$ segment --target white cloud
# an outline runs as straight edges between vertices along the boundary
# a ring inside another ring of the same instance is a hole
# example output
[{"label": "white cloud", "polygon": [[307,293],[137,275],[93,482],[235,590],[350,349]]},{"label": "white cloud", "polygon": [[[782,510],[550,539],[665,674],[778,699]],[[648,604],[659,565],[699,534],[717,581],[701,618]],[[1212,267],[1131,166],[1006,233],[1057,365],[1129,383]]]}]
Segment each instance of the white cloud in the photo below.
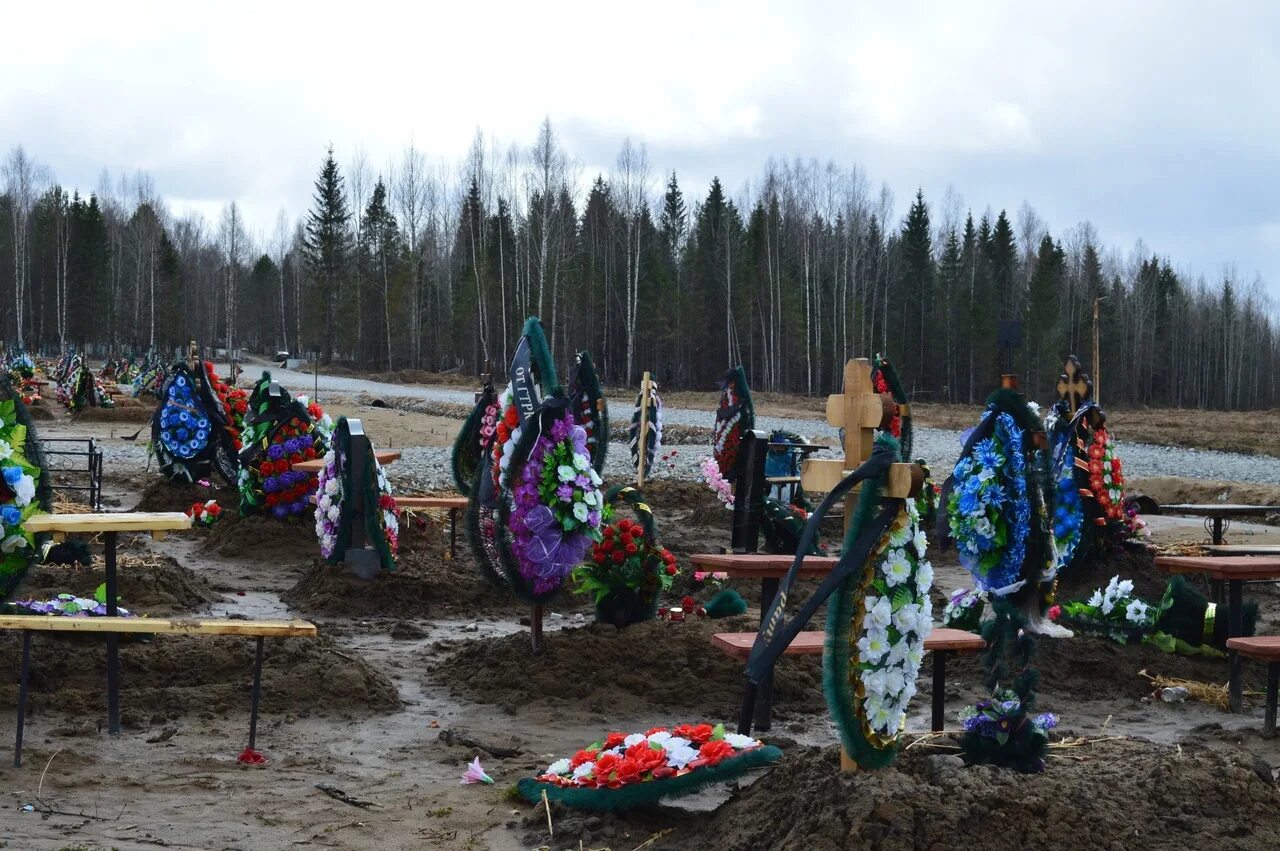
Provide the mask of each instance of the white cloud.
[{"label": "white cloud", "polygon": [[[715,173],[733,188],[756,176],[768,157],[812,156],[863,167],[873,182],[888,181],[902,204],[921,185],[931,201],[952,185],[974,206],[1015,209],[1027,199],[1057,232],[1089,217],[1107,242],[1117,234],[1143,234],[1151,248],[1207,273],[1233,261],[1245,276],[1258,269],[1280,293],[1280,266],[1272,239],[1280,128],[1280,18],[1270,3],[1143,2],[900,4],[865,2],[653,2],[637,6],[582,2],[398,3],[370,1],[359,3],[84,3],[75,5],[0,3],[6,46],[0,53],[0,147],[22,142],[66,183],[92,190],[104,165],[116,173],[146,170],[176,208],[215,210],[235,198],[255,226],[268,230],[282,204],[295,216],[305,210],[318,162],[331,141],[344,161],[360,145],[378,170],[410,141],[453,167],[479,127],[503,146],[528,144],[548,114],[588,177],[610,165],[624,137],[646,143],[656,172],[677,168],[694,196]],[[1228,229],[1263,235],[1252,240],[1224,238]]]}]

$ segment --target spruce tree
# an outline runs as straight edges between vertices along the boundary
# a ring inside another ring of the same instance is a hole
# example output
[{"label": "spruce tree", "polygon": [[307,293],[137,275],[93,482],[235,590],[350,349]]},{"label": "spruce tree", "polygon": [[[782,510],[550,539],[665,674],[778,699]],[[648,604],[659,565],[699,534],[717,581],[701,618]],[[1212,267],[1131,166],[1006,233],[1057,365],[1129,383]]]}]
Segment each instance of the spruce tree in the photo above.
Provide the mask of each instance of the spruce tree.
[{"label": "spruce tree", "polygon": [[1030,278],[1027,309],[1025,342],[1028,360],[1028,390],[1033,396],[1042,397],[1051,389],[1062,358],[1068,353],[1064,352],[1062,296],[1062,287],[1065,275],[1065,252],[1049,235],[1044,235],[1039,246],[1035,269]]},{"label": "spruce tree", "polygon": [[903,356],[903,374],[918,382],[931,383],[929,340],[932,336],[927,326],[933,295],[934,272],[929,217],[922,190],[918,190],[915,199],[903,224],[899,246],[901,255],[895,310],[900,313],[898,321],[903,323],[903,337],[899,342]]},{"label": "spruce tree", "polygon": [[337,347],[337,314],[343,279],[347,271],[350,258],[350,216],[343,186],[343,182],[331,145],[314,185],[313,205],[308,214],[305,245],[306,259],[314,279],[319,302],[322,306],[322,337],[319,343],[321,363],[331,362]]}]

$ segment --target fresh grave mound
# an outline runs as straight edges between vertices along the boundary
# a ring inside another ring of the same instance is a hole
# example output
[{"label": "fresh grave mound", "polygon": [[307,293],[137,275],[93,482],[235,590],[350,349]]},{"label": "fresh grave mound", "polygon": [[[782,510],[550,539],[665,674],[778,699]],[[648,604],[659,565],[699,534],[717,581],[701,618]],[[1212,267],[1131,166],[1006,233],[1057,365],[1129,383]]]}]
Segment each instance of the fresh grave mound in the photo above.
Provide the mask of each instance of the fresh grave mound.
[{"label": "fresh grave mound", "polygon": [[90,407],[74,413],[72,417],[73,422],[80,423],[150,423],[154,413],[154,408],[149,406],[117,407],[112,408]]},{"label": "fresh grave mound", "polygon": [[1095,590],[1106,587],[1111,578],[1117,575],[1134,583],[1134,595],[1157,604],[1162,598],[1171,577],[1155,568],[1154,555],[1145,551],[1120,549],[1107,552],[1102,558],[1081,557],[1060,575],[1055,600],[1061,604],[1072,600],[1087,600]]},{"label": "fresh grave mound", "polygon": [[[1226,682],[1228,676],[1227,659],[1165,653],[1153,645],[1143,643],[1123,645],[1106,638],[1079,635],[1066,639],[1038,637],[1033,664],[1040,673],[1038,690],[1042,697],[1069,711],[1063,700],[1137,699],[1151,693],[1154,687],[1151,681],[1138,674],[1145,669],[1150,675],[1221,684]],[[960,655],[947,660],[948,683],[968,683],[980,689],[984,676],[979,655]],[[930,669],[930,656],[926,655],[921,677]],[[1265,682],[1261,676],[1252,678],[1250,669],[1246,666],[1246,676],[1259,683]]]},{"label": "fresh grave mound", "polygon": [[237,505],[238,495],[234,488],[212,486],[206,487],[193,483],[151,478],[144,488],[137,503],[131,510],[137,512],[187,512],[194,503],[216,500],[226,509],[233,509]]},{"label": "fresh grave mound", "polygon": [[[222,599],[205,579],[179,563],[171,557],[146,554],[138,557],[122,551],[118,557],[118,598],[120,606],[134,613],[162,616],[195,610]],[[45,565],[34,565],[12,596],[12,600],[49,599],[61,593],[70,593],[80,597],[92,598],[97,588],[105,582],[105,566],[101,556],[94,556],[94,567]]]},{"label": "fresh grave mound", "polygon": [[[247,713],[254,660],[254,641],[245,638],[162,635],[149,640],[128,640],[120,643],[122,706],[126,725],[139,723],[158,714],[170,716]],[[394,684],[351,651],[338,652],[331,639],[325,637],[265,640],[261,706],[268,712],[324,711],[341,715],[395,710],[401,705]],[[106,641],[82,636],[37,635],[32,639],[29,711],[35,717],[62,712],[92,718],[105,713]],[[17,633],[0,634],[0,658],[5,660],[0,703],[15,705],[21,640]]]},{"label": "fresh grave mound", "polygon": [[[1050,758],[1047,771],[1033,776],[987,766],[966,768],[951,753],[917,747],[903,752],[892,766],[878,771],[840,772],[838,748],[789,750],[782,763],[706,818],[662,840],[655,848],[711,847],[733,851],[832,848],[1087,848],[1164,849],[1190,846],[1270,849],[1280,846],[1280,788],[1253,771],[1253,758],[1241,752],[1221,753],[1198,747],[1166,747],[1133,740],[1114,740],[1056,752],[1069,758]],[[665,827],[661,817],[631,815],[633,837]],[[645,817],[647,828],[634,824]]]},{"label": "fresh grave mound", "polygon": [[[609,713],[624,705],[630,712],[640,706],[652,707],[656,716],[676,715],[721,720],[736,718],[746,680],[743,666],[715,649],[709,640],[712,632],[753,631],[756,623],[749,615],[725,619],[671,623],[661,620],[648,621],[619,630],[611,625],[596,624],[544,633],[544,653],[532,657],[526,631],[499,637],[440,643],[441,660],[430,669],[431,676],[463,697],[500,706],[510,711],[534,702],[571,704],[592,712]],[[789,658],[777,666],[774,685],[775,717],[784,719],[793,713],[825,713],[818,658]]]},{"label": "fresh grave mound", "polygon": [[[229,557],[254,559],[265,565],[299,565],[307,562],[318,554],[319,550],[311,512],[298,517],[279,520],[269,515],[240,516],[232,509],[227,509],[205,535],[202,545],[206,551]],[[233,506],[237,503],[230,497],[226,505]]]},{"label": "fresh grave mound", "polygon": [[312,616],[384,617],[405,618],[444,617],[471,618],[478,612],[516,616],[529,614],[529,605],[516,600],[509,590],[497,588],[484,579],[469,550],[459,546],[457,559],[445,560],[440,545],[415,536],[412,544],[407,546],[403,539],[395,570],[381,572],[375,580],[363,580],[352,574],[345,565],[331,565],[316,559],[294,586],[281,596],[290,607]]},{"label": "fresh grave mound", "polygon": [[31,419],[37,421],[53,421],[57,419],[57,416],[51,408],[43,404],[38,404],[28,405],[28,413]]}]

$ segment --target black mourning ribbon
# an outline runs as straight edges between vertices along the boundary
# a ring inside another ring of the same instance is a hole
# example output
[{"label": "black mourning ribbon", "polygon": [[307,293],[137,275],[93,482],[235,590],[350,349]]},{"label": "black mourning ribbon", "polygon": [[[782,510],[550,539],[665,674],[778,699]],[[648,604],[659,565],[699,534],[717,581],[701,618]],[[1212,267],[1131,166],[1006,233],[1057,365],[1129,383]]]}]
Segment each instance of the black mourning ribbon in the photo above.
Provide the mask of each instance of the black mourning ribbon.
[{"label": "black mourning ribbon", "polygon": [[777,659],[814,614],[851,574],[863,568],[876,545],[891,526],[901,507],[902,499],[890,499],[876,516],[864,526],[813,595],[792,619],[786,619],[784,610],[789,590],[816,538],[825,514],[858,483],[882,478],[897,459],[897,452],[889,446],[877,445],[869,459],[847,476],[833,489],[813,512],[807,522],[790,569],[780,582],[778,591],[758,632],[747,662],[746,675],[751,683],[758,685],[770,674]]},{"label": "black mourning ribbon", "polygon": [[[527,336],[521,336],[512,357],[509,373],[512,390],[512,400],[520,416],[522,439],[527,436],[529,420],[543,410],[551,400],[543,401],[539,396],[533,369],[531,345]],[[492,509],[497,507],[499,493],[491,475],[480,475],[477,499],[480,506]],[[563,407],[569,403],[565,400],[557,406]],[[482,462],[481,471],[486,466]]]}]

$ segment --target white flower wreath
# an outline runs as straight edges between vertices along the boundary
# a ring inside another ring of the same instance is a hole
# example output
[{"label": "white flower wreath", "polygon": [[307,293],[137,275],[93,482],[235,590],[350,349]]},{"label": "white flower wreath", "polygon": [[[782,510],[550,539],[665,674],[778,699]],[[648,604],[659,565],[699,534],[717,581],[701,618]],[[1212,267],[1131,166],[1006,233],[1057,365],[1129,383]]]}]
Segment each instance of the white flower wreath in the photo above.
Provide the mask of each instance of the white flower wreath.
[{"label": "white flower wreath", "polygon": [[863,720],[872,733],[882,738],[894,738],[902,725],[908,703],[916,692],[916,678],[924,656],[924,642],[932,628],[932,605],[928,594],[933,580],[933,567],[925,557],[927,542],[920,525],[920,516],[913,500],[907,500],[904,508],[881,543],[874,558],[874,574],[866,592],[862,632],[856,643],[856,659],[864,695],[861,704]]}]

